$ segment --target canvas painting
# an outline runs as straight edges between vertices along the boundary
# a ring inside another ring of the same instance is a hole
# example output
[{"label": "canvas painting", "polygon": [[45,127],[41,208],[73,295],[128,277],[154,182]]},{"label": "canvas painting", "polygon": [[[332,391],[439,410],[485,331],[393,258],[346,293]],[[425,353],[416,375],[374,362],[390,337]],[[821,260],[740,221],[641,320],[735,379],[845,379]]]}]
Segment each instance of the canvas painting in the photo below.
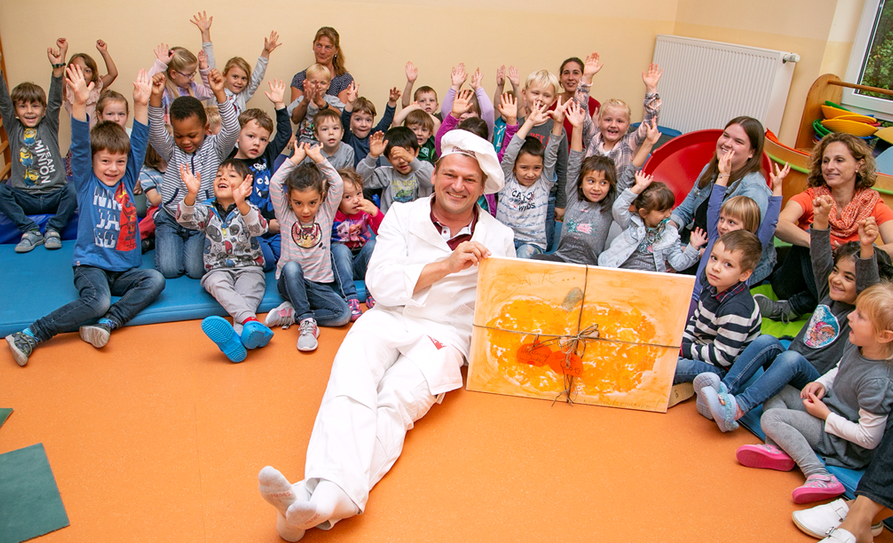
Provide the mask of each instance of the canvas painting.
[{"label": "canvas painting", "polygon": [[490,257],[480,264],[474,326],[467,383],[468,390],[561,401],[662,412],[666,411],[695,278],[691,276],[583,266],[579,265],[508,258]]}]

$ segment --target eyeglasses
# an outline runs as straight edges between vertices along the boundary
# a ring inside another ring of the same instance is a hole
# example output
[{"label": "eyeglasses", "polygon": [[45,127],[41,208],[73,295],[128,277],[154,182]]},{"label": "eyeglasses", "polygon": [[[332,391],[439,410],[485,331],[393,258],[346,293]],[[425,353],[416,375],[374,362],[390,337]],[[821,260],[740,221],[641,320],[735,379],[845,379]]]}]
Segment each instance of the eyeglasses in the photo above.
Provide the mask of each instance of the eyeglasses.
[{"label": "eyeglasses", "polygon": [[195,71],[194,71],[190,74],[188,74],[181,72],[177,70],[172,70],[175,72],[188,79],[193,79],[197,72]]}]

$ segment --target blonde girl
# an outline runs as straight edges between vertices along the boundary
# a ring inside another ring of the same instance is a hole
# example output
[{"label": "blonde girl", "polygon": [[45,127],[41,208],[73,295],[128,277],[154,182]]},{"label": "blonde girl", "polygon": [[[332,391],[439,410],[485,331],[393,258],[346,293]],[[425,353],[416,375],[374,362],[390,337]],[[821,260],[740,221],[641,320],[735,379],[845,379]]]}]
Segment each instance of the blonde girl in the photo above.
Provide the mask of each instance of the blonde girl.
[{"label": "blonde girl", "polygon": [[771,173],[772,195],[768,201],[766,216],[762,218],[759,206],[753,199],[742,195],[734,196],[723,202],[730,178],[732,151],[727,151],[718,162],[719,172],[708,203],[707,218],[708,243],[697,270],[696,281],[689,310],[689,317],[698,305],[701,290],[706,281],[703,274],[709,259],[711,249],[716,240],[725,233],[736,230],[745,229],[756,235],[763,246],[772,242],[782,202],[782,182],[791,169],[787,163],[782,169],[776,163]]},{"label": "blonde girl", "polygon": [[879,283],[868,288],[857,296],[855,309],[847,317],[850,329],[841,360],[835,367],[799,391],[790,385],[765,403],[760,425],[766,434],[766,445],[746,445],[739,448],[736,455],[739,462],[744,466],[789,471],[796,464],[807,478],[805,483],[792,492],[795,503],[808,503],[828,499],[843,493],[845,488],[827,469],[825,464],[854,469],[864,468],[871,460],[883,436],[893,401],[893,288],[890,283]]},{"label": "blonde girl", "polygon": [[[183,96],[192,96],[202,101],[214,99],[214,95],[210,88],[198,84],[193,80],[199,68],[199,59],[187,49],[178,46],[169,48],[167,44],[162,43],[155,49],[156,61],[149,71],[149,78],[158,73],[164,73],[166,77],[164,93],[162,97],[162,105],[165,123],[170,124],[169,111],[171,103],[177,98]],[[204,51],[199,54],[204,59]]]}]

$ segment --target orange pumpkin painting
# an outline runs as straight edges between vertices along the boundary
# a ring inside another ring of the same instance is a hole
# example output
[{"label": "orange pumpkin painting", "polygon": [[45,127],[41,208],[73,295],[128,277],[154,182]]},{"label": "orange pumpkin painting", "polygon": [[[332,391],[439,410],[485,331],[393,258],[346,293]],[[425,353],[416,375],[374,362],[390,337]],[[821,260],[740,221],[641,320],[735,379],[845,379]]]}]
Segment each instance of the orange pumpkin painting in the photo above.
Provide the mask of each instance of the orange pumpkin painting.
[{"label": "orange pumpkin painting", "polygon": [[477,299],[467,387],[471,390],[519,396],[665,412],[694,280],[691,276],[601,268],[549,262],[490,257],[480,264]]}]

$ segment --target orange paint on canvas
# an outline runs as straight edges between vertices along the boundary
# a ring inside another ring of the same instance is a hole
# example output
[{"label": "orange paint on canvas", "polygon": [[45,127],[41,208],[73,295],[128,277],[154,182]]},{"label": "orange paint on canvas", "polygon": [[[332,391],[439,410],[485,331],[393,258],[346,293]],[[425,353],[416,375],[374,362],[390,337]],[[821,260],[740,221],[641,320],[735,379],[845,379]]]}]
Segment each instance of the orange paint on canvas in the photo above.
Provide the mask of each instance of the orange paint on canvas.
[{"label": "orange paint on canvas", "polygon": [[[468,383],[467,389],[554,400],[565,393],[570,381],[570,397],[576,403],[606,405],[665,412],[694,277],[651,273],[512,259],[491,258],[481,264]],[[595,325],[597,339],[577,337],[580,331]]]}]

